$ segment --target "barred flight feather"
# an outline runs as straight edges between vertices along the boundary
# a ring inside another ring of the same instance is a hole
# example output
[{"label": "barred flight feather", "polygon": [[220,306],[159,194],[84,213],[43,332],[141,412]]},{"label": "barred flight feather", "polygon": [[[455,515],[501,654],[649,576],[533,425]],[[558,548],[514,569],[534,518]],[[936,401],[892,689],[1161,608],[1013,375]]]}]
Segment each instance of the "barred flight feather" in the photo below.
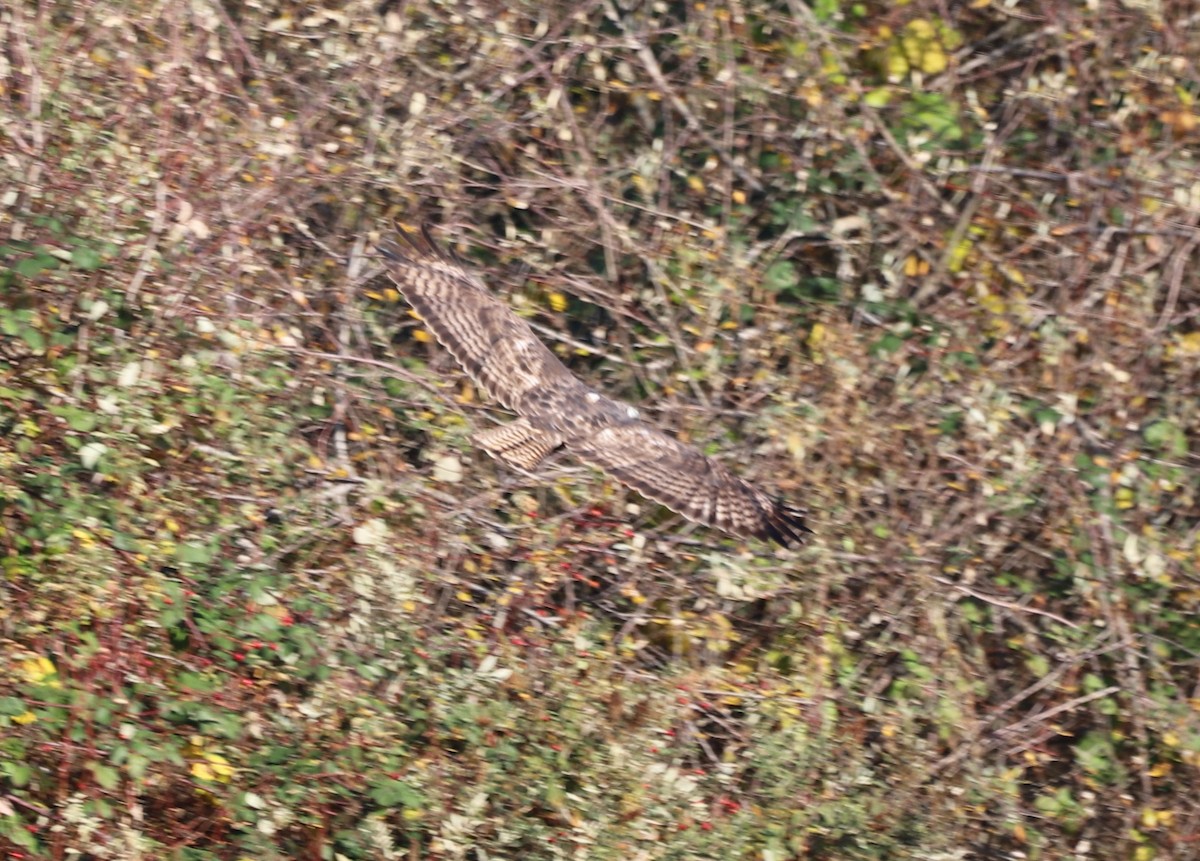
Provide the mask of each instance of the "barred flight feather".
[{"label": "barred flight feather", "polygon": [[788,546],[801,544],[811,531],[806,525],[804,510],[770,496],[734,474],[717,461],[642,422],[634,409],[597,393],[572,374],[521,319],[456,255],[441,250],[425,227],[419,235],[403,231],[376,246],[386,261],[389,276],[432,334],[478,384],[520,417],[514,422],[475,435],[480,446],[502,461],[529,471],[560,445],[584,462],[599,467],[623,483],[689,519],[736,535],[751,536]]}]

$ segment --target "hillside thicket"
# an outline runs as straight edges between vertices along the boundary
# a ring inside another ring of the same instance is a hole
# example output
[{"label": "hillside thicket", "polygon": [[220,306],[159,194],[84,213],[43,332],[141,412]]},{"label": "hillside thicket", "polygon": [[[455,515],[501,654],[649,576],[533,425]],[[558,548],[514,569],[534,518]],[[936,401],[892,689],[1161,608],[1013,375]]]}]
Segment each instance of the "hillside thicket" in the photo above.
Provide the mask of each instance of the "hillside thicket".
[{"label": "hillside thicket", "polygon": [[[1199,18],[1190,2],[999,3],[569,2],[43,2],[0,6],[0,846],[12,858],[612,859],[1187,858],[1200,853],[1200,299]],[[579,374],[750,478],[808,506],[815,538],[799,552],[737,541],[694,527],[566,459],[530,477],[504,470],[473,447],[469,435],[504,418],[432,342],[381,275],[371,242],[395,222],[432,224]]]}]

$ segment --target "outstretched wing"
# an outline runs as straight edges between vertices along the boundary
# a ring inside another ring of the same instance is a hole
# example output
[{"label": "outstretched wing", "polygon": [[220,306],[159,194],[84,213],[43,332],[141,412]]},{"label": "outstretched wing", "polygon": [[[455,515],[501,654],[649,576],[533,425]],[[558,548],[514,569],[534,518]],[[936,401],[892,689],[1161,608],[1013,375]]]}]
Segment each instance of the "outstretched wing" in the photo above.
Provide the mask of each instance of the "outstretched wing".
[{"label": "outstretched wing", "polygon": [[785,546],[802,542],[807,532],[803,511],[774,499],[695,450],[637,421],[637,411],[599,395],[573,376],[523,321],[455,257],[441,252],[425,227],[420,236],[400,232],[405,244],[385,240],[376,247],[387,260],[389,275],[431,332],[479,385],[522,417],[514,423],[477,435],[480,446],[502,460],[530,470],[561,443],[583,460],[601,468],[639,492],[690,519],[736,534],[773,540]]},{"label": "outstretched wing", "polygon": [[399,232],[406,245],[384,239],[376,248],[387,259],[388,273],[400,291],[436,338],[476,382],[507,407],[519,410],[524,395],[555,385],[568,385],[575,381],[569,371],[537,337],[531,328],[454,256],[441,252],[426,228],[419,235]]},{"label": "outstretched wing", "polygon": [[730,472],[718,462],[702,454],[697,450],[638,421],[608,425],[592,435],[567,440],[567,448],[583,461],[596,465],[643,495],[664,505],[691,520],[735,534],[773,540],[784,546],[803,543],[807,528],[803,511],[774,499]]}]

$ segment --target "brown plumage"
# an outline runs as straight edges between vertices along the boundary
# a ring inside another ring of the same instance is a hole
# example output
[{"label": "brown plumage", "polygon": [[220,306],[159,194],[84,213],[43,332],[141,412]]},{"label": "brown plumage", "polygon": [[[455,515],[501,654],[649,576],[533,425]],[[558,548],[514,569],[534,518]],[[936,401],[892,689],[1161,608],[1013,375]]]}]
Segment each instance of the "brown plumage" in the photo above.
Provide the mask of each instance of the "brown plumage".
[{"label": "brown plumage", "polygon": [[807,532],[804,511],[775,499],[728,471],[718,462],[643,423],[635,409],[599,394],[573,375],[506,304],[492,294],[478,276],[454,255],[440,251],[426,227],[420,235],[398,232],[405,245],[387,239],[377,249],[388,262],[388,274],[434,336],[478,384],[520,417],[515,422],[476,434],[476,442],[498,460],[532,471],[544,457],[560,446],[641,493],[692,520],[739,535],[770,539],[785,546],[802,543]]}]

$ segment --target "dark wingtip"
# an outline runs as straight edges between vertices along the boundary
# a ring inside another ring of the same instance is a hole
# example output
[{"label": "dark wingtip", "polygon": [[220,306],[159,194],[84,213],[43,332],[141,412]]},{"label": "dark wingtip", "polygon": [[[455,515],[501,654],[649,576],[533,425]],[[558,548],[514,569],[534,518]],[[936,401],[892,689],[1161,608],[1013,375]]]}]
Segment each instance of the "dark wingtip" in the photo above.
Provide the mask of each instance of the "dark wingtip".
[{"label": "dark wingtip", "polygon": [[[383,238],[375,244],[375,250],[384,258],[394,262],[409,263],[430,259],[439,259],[465,266],[466,264],[452,248],[443,248],[436,240],[428,223],[422,222],[416,229],[400,222],[396,222],[394,231],[387,238]],[[396,239],[402,240],[403,244]],[[407,245],[407,249],[402,246]]]},{"label": "dark wingtip", "polygon": [[406,258],[403,252],[396,242],[390,239],[380,239],[374,246],[376,252],[385,259],[395,262],[404,262]]},{"label": "dark wingtip", "polygon": [[375,243],[375,250],[386,259],[397,262],[408,262],[421,258],[441,256],[438,247],[433,238],[428,225],[423,223],[417,229],[397,221],[394,230],[389,234]]},{"label": "dark wingtip", "polygon": [[814,532],[806,524],[806,511],[782,502],[777,502],[770,511],[765,512],[765,522],[760,538],[772,540],[784,547],[803,544],[806,540],[806,536]]}]

